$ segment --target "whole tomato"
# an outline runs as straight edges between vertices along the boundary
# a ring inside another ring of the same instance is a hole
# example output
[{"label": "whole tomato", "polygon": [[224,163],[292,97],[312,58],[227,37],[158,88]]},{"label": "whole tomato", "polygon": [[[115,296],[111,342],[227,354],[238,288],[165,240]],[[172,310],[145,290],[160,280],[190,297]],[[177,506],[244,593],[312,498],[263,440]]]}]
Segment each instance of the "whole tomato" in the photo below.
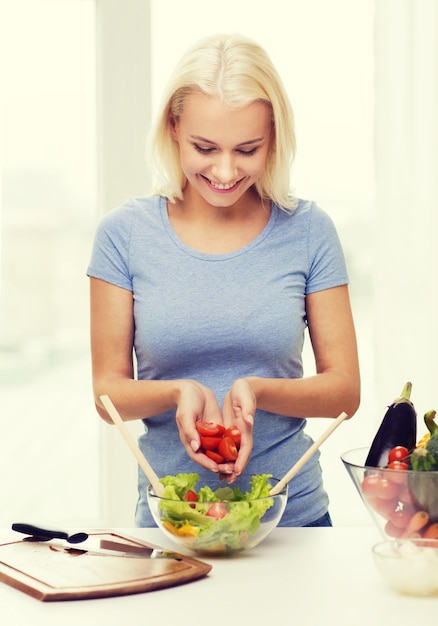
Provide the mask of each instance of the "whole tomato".
[{"label": "whole tomato", "polygon": [[386,522],[384,529],[386,534],[390,537],[395,538],[400,538],[403,534],[404,530],[405,529],[398,526],[390,519]]},{"label": "whole tomato", "polygon": [[386,472],[385,476],[391,481],[400,484],[400,485],[407,484],[408,478],[406,472],[409,467],[407,463],[403,461],[396,461],[398,460],[390,462],[388,466],[388,470],[394,470],[394,472]]},{"label": "whole tomato", "polygon": [[388,455],[388,459],[389,463],[393,462],[394,461],[401,461],[407,458],[409,454],[409,452],[407,448],[403,446],[397,446],[393,448],[390,451]]},{"label": "whole tomato", "polygon": [[408,484],[403,484],[399,492],[399,500],[403,505],[404,508],[411,507],[413,507],[415,503],[415,500],[410,489]]},{"label": "whole tomato", "polygon": [[404,471],[408,470],[409,466],[407,462],[401,461],[396,460],[389,463],[388,468],[393,470]]},{"label": "whole tomato", "polygon": [[380,475],[376,473],[372,474],[369,474],[365,476],[362,482],[361,487],[362,492],[365,498],[369,501],[376,497],[376,487],[380,479]]},{"label": "whole tomato", "polygon": [[390,520],[391,516],[398,507],[398,498],[392,499],[384,499],[375,497],[370,504],[377,513],[387,520]]},{"label": "whole tomato", "polygon": [[397,484],[390,480],[385,478],[381,478],[377,484],[375,492],[376,496],[380,499],[387,500],[392,500],[398,497],[399,490]]},{"label": "whole tomato", "polygon": [[400,529],[405,529],[408,525],[412,516],[411,510],[403,509],[396,509],[391,515],[390,520],[394,526]]}]

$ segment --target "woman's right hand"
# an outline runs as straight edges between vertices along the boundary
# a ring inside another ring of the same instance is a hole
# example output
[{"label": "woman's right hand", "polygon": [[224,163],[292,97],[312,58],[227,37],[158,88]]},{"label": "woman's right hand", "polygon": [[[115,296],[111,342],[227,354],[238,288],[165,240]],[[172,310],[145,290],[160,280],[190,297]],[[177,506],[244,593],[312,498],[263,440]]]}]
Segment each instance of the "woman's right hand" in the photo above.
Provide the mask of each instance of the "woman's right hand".
[{"label": "woman's right hand", "polygon": [[211,471],[218,472],[227,471],[227,467],[216,463],[200,451],[200,439],[199,434],[196,429],[196,421],[203,421],[221,423],[223,422],[220,408],[214,393],[211,389],[195,380],[182,380],[179,386],[179,391],[177,400],[176,421],[179,430],[179,434],[181,441],[185,448],[189,457],[203,467]]}]

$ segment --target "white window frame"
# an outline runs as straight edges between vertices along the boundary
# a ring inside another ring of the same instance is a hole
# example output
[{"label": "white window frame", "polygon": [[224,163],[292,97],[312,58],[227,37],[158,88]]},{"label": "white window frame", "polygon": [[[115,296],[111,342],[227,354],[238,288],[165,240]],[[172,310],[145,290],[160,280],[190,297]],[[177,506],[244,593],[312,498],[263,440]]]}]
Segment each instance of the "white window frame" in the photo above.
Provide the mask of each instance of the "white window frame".
[{"label": "white window frame", "polygon": [[[144,148],[151,117],[150,70],[150,9],[149,0],[96,0],[98,111],[98,155],[99,169],[98,192],[99,216],[118,205],[128,197],[144,195],[149,192],[150,177],[145,160]],[[137,463],[116,429],[102,422],[101,432],[102,484],[101,500],[104,524],[111,526],[128,527],[134,525],[134,512],[137,495]],[[126,424],[135,437],[141,428],[141,422],[131,422]]]}]

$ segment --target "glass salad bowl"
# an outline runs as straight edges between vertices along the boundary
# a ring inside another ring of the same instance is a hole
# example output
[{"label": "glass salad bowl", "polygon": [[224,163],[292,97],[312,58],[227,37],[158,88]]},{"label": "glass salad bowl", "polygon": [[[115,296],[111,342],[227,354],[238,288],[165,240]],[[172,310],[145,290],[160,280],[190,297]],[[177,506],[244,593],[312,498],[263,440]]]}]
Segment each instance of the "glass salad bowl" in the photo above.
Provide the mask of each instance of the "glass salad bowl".
[{"label": "glass salad bowl", "polygon": [[358,448],[344,453],[340,456],[349,475],[371,517],[384,539],[438,539],[438,471],[421,471],[368,467],[364,463],[370,448]]},{"label": "glass salad bowl", "polygon": [[175,477],[165,477],[162,481],[165,485],[163,497],[157,496],[149,484],[147,491],[147,498],[151,513],[157,525],[166,536],[181,547],[201,553],[230,554],[255,547],[268,536],[281,520],[287,501],[287,484],[278,494],[270,496],[269,492],[279,481],[269,475],[240,476],[236,481],[229,485],[213,474],[206,485],[197,486],[199,476],[195,474],[179,474]]}]

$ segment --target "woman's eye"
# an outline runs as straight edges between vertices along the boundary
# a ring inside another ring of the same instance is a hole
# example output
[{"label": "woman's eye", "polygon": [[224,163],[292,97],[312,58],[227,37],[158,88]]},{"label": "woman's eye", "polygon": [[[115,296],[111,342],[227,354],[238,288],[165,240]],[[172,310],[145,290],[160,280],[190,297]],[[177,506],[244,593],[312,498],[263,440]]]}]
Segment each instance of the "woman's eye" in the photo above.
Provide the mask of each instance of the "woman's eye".
[{"label": "woman's eye", "polygon": [[215,149],[210,147],[209,148],[205,148],[197,144],[194,144],[195,149],[202,154],[208,154],[210,153]]},{"label": "woman's eye", "polygon": [[239,153],[245,156],[250,156],[256,153],[257,152],[257,148],[253,148],[253,149],[247,151],[243,150],[239,150]]},{"label": "woman's eye", "polygon": [[[216,149],[213,147],[204,147],[198,144],[193,144],[195,149],[200,153],[203,154],[210,154]],[[241,149],[236,150],[237,153],[244,156],[250,156],[256,153],[258,149],[257,147],[249,150],[245,150]]]}]

